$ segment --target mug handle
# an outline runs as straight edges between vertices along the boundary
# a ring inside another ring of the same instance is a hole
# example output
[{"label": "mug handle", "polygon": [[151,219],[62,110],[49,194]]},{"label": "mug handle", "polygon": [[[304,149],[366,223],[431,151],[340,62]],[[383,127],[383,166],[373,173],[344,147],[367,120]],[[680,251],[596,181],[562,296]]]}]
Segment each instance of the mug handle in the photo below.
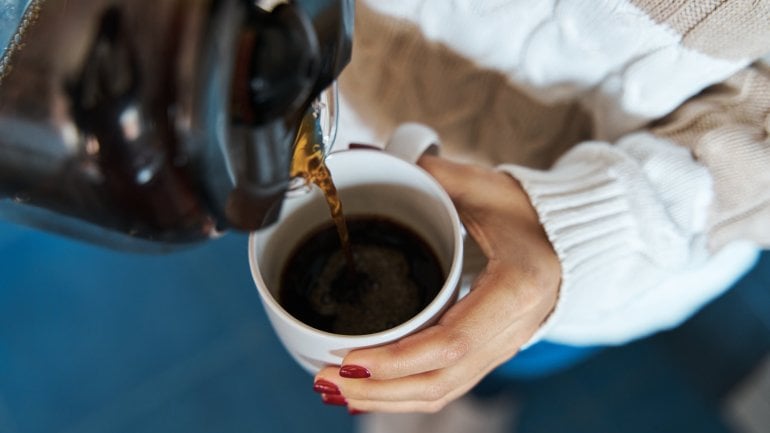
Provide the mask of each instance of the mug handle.
[{"label": "mug handle", "polygon": [[397,127],[383,147],[379,146],[354,142],[349,144],[348,149],[352,150],[359,149],[377,150],[384,151],[403,160],[412,164],[415,164],[423,154],[438,155],[441,144],[440,139],[436,131],[427,126],[417,123],[404,123]]},{"label": "mug handle", "polygon": [[440,150],[441,142],[438,133],[431,128],[425,125],[417,123],[404,123],[397,127],[385,145],[384,150],[389,153],[401,159],[414,164],[423,154],[438,155]]}]

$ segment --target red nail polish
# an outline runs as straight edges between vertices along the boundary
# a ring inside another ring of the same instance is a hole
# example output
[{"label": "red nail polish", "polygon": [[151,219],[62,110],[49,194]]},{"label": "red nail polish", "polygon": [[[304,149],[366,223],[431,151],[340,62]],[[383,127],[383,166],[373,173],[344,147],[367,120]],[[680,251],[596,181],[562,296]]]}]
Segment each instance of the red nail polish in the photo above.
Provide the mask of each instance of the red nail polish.
[{"label": "red nail polish", "polygon": [[351,416],[366,414],[368,412],[358,410],[356,409],[349,409],[348,411]]},{"label": "red nail polish", "polygon": [[371,377],[370,371],[366,368],[354,365],[345,365],[340,368],[339,373],[340,376],[346,378],[358,379],[362,379]]},{"label": "red nail polish", "polygon": [[343,406],[347,405],[347,401],[342,395],[334,394],[322,394],[322,399],[323,403],[328,405]]},{"label": "red nail polish", "polygon": [[333,383],[323,379],[319,379],[313,384],[313,389],[316,393],[323,394],[340,394],[339,388]]}]

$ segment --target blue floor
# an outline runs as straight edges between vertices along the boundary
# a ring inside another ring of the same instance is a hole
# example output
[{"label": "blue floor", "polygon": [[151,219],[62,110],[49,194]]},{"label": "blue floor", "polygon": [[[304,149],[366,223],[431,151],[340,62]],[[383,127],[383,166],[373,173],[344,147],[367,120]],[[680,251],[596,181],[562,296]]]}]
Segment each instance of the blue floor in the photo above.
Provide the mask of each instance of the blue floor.
[{"label": "blue floor", "polygon": [[352,421],[346,412],[325,408],[312,391],[312,378],[293,362],[273,335],[258,299],[248,269],[245,236],[230,235],[206,245],[174,254],[147,256],[113,252],[7,224],[0,224],[0,339],[0,432],[4,433],[277,432],[304,432],[312,425],[315,432],[351,431]]},{"label": "blue floor", "polygon": [[[0,361],[0,433],[146,433],[353,432],[354,420],[344,410],[323,406],[311,389],[311,378],[290,359],[273,335],[253,287],[246,258],[246,237],[233,234],[205,245],[168,255],[139,255],[106,250],[0,222]],[[718,410],[722,399],[770,349],[770,258],[766,254],[756,269],[727,294],[679,328],[623,347],[605,350],[588,361],[554,377],[531,382],[484,384],[477,392],[484,395],[500,392],[515,393],[521,404],[520,432],[728,432]]]}]

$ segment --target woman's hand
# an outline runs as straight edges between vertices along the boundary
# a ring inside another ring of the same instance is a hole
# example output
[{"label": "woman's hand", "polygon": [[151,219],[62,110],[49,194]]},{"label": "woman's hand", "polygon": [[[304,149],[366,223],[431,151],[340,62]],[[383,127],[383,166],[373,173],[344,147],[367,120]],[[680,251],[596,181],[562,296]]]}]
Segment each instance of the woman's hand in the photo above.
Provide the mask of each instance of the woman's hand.
[{"label": "woman's hand", "polygon": [[516,180],[507,174],[484,168],[456,163],[437,157],[423,156],[418,163],[442,184],[451,197],[468,232],[480,246],[488,261],[487,266],[475,281],[469,294],[447,311],[437,324],[389,345],[353,351],[344,358],[342,367],[326,367],[316,377],[315,388],[329,404],[347,405],[351,411],[380,412],[435,412],[468,391],[492,370],[515,355],[521,346],[529,340],[553,309],[557,299],[561,275],[560,263],[526,194]]}]

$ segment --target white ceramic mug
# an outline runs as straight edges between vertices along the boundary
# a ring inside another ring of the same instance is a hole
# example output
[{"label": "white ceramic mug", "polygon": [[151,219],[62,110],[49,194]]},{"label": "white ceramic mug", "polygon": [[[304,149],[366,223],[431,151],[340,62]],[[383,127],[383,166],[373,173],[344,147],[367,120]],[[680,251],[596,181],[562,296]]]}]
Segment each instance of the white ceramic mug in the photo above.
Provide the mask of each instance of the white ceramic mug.
[{"label": "white ceramic mug", "polygon": [[312,374],[328,365],[338,365],[350,350],[380,345],[395,341],[436,322],[446,309],[456,301],[461,278],[463,254],[463,229],[457,213],[449,197],[437,181],[414,163],[423,153],[438,150],[439,138],[433,130],[418,124],[404,124],[397,129],[383,150],[367,149],[345,150],[331,154],[325,159],[340,196],[345,216],[351,216],[359,214],[384,216],[408,226],[424,239],[437,255],[446,279],[441,289],[429,305],[409,320],[385,331],[366,335],[339,335],[319,330],[305,324],[288,313],[277,301],[279,282],[285,262],[296,246],[320,226],[331,221],[330,213],[322,193],[316,188],[304,195],[287,197],[277,222],[268,228],[251,234],[249,241],[249,260],[253,278],[262,302],[271,323],[283,344],[297,362]]}]

